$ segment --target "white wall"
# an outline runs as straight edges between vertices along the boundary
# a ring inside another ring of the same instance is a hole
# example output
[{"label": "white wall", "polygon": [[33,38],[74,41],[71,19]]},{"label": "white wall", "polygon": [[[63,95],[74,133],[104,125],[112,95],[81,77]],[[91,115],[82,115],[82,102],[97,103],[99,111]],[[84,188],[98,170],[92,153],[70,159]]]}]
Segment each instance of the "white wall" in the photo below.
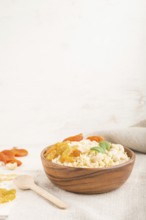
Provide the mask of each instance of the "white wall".
[{"label": "white wall", "polygon": [[74,134],[81,132],[85,133],[94,131],[101,128],[119,126],[127,126],[140,120],[146,118],[146,4],[146,0],[51,0],[1,0],[0,3],[0,146],[27,145],[45,145],[55,140]]}]

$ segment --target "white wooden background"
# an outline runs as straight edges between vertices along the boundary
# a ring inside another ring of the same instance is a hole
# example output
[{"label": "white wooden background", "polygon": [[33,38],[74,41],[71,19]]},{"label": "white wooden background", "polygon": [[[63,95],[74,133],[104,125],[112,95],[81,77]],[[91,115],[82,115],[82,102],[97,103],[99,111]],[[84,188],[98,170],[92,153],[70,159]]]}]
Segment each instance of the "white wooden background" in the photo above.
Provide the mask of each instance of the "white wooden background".
[{"label": "white wooden background", "polygon": [[127,126],[146,118],[146,0],[31,0],[0,0],[0,146],[26,146],[31,145],[35,146],[40,145],[44,146],[53,141],[74,134],[81,132],[87,133],[106,127]]}]

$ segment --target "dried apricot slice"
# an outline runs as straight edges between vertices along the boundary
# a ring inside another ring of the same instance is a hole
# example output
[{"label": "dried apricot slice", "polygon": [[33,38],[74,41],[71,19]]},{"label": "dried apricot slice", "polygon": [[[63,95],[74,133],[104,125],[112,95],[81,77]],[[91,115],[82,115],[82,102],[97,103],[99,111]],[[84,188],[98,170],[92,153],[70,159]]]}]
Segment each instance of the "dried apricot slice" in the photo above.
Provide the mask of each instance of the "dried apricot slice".
[{"label": "dried apricot slice", "polygon": [[89,139],[91,141],[95,141],[99,142],[104,140],[105,139],[101,136],[90,136],[86,138]]},{"label": "dried apricot slice", "polygon": [[14,159],[14,157],[13,153],[9,150],[4,150],[0,152],[0,161],[3,161],[5,164],[8,163],[13,159]]},{"label": "dried apricot slice", "polygon": [[74,149],[70,155],[72,157],[76,157],[80,156],[81,152],[80,150],[76,149]]},{"label": "dried apricot slice", "polygon": [[81,141],[83,138],[83,134],[81,132],[80,134],[73,136],[68,137],[63,140],[64,141]]},{"label": "dried apricot slice", "polygon": [[17,166],[19,166],[23,163],[22,162],[16,159],[15,160],[15,156],[26,156],[28,154],[27,150],[23,149],[20,149],[14,148],[10,150],[4,150],[0,152],[0,161],[4,162],[5,164],[10,163],[17,163]]},{"label": "dried apricot slice", "polygon": [[7,160],[6,155],[1,152],[0,153],[0,161],[1,161],[5,163],[6,163]]},{"label": "dried apricot slice", "polygon": [[28,155],[28,151],[24,149],[19,149],[14,147],[14,148],[11,149],[11,151],[14,155],[14,156],[18,157],[22,157]]},{"label": "dried apricot slice", "polygon": [[14,155],[12,151],[10,150],[4,150],[0,152],[10,157],[13,157]]}]

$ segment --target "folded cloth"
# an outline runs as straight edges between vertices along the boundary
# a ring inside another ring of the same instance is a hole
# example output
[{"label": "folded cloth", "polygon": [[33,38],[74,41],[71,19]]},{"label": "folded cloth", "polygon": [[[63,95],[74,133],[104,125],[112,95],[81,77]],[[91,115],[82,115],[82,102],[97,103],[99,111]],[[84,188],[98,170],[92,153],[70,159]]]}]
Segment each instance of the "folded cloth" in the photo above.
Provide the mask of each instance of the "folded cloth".
[{"label": "folded cloth", "polygon": [[142,153],[146,153],[146,120],[144,120],[130,127],[126,128],[119,128],[108,130],[98,131],[91,134],[94,135],[100,135],[104,137],[109,141],[111,142],[120,144],[126,147],[128,147],[134,150]]}]

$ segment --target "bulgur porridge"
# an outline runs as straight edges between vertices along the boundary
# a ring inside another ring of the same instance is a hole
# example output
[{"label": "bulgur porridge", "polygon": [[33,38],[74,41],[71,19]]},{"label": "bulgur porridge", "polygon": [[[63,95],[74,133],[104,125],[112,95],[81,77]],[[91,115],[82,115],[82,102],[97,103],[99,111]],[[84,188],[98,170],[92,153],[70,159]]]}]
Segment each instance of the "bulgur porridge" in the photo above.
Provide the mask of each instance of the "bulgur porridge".
[{"label": "bulgur porridge", "polygon": [[57,164],[73,167],[90,168],[106,168],[121,164],[126,162],[130,159],[125,151],[123,146],[119,144],[114,144],[104,140],[104,138],[100,136],[92,136],[85,138],[84,138],[82,134],[81,134],[67,138],[63,141],[55,144],[48,148],[46,152],[45,153],[45,158],[50,161]]}]

